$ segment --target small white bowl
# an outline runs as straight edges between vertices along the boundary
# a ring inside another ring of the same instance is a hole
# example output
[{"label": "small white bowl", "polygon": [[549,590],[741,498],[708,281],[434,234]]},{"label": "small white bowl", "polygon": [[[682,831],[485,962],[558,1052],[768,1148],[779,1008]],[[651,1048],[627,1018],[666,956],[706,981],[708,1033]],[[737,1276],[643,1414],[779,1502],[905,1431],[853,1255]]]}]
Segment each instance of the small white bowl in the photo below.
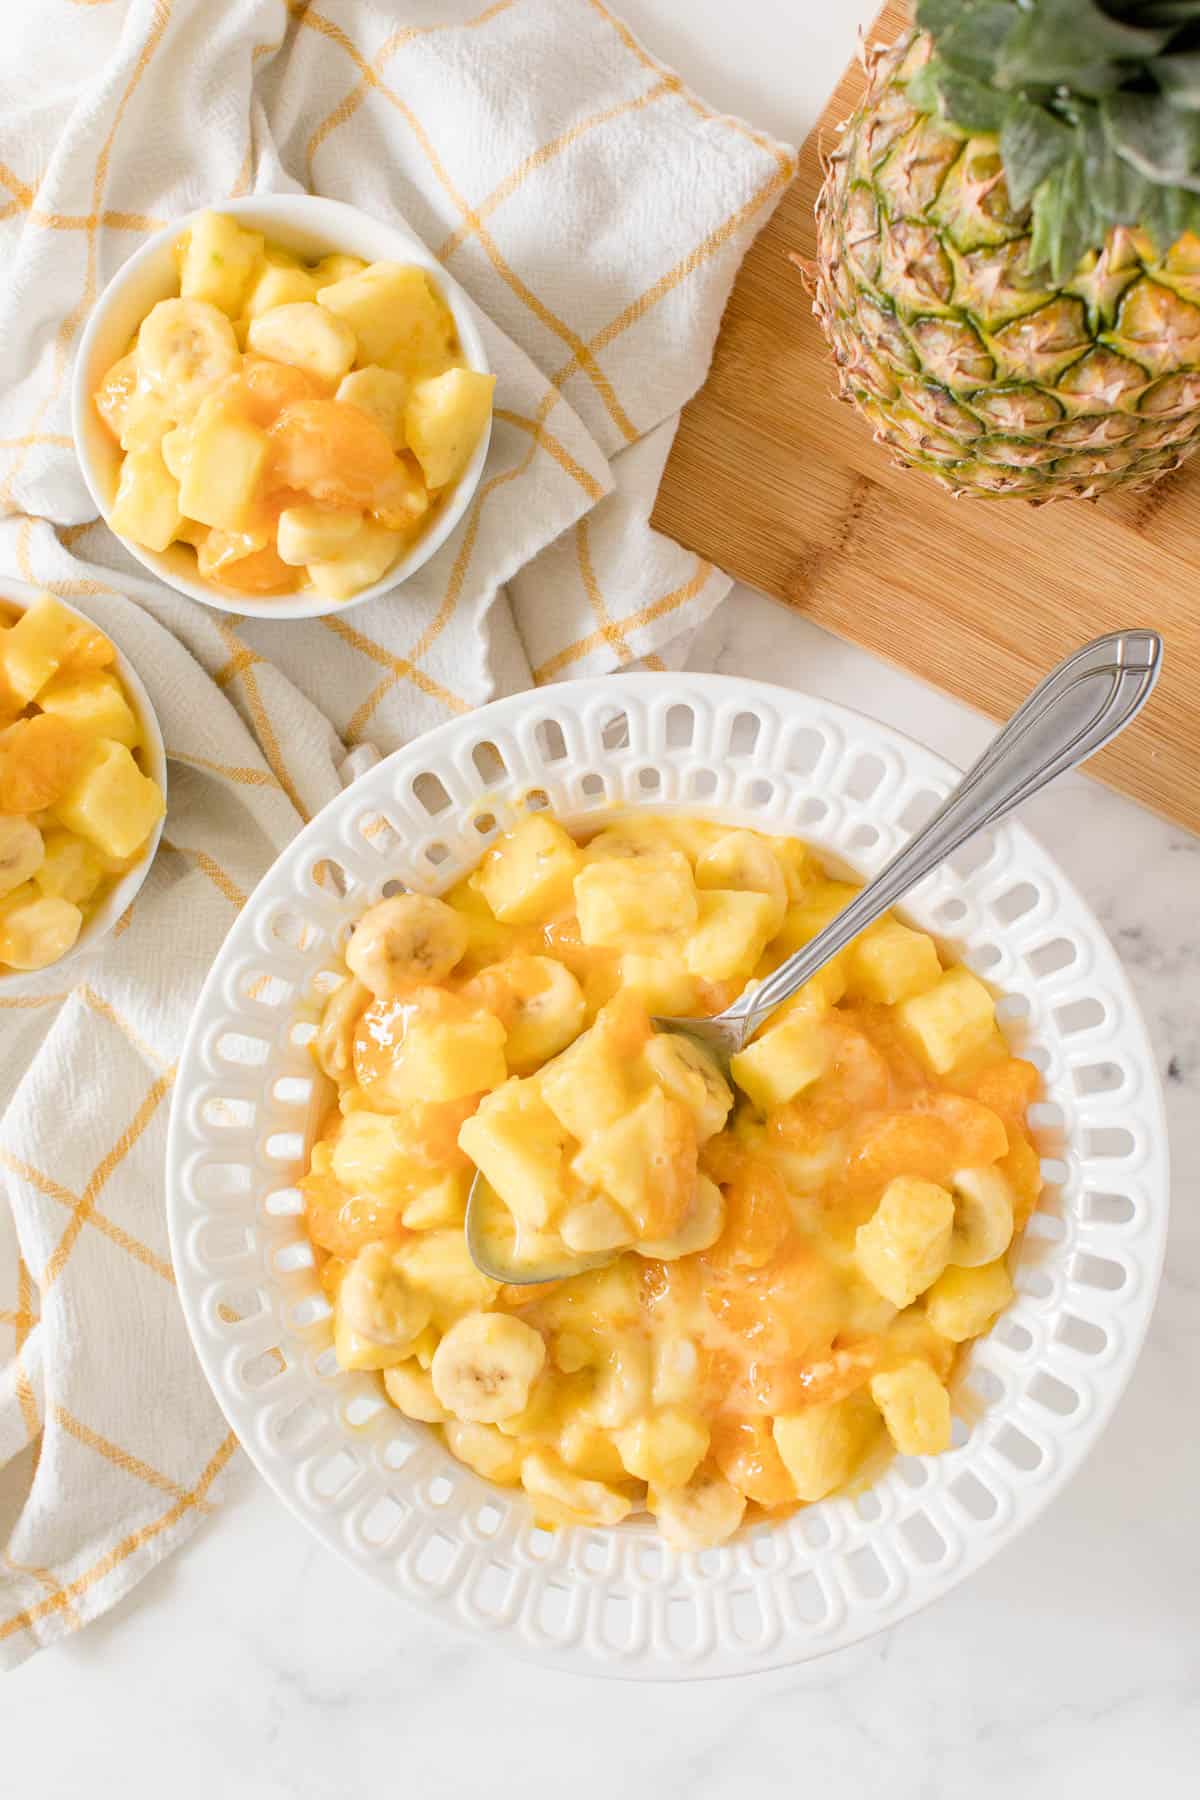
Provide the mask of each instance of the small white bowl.
[{"label": "small white bowl", "polygon": [[[123,355],[149,309],[178,290],[174,244],[200,211],[165,227],[124,264],[97,301],[80,345],[73,376],[72,419],[75,448],[87,485],[101,514],[107,521],[116,492],[122,453],[97,413],[92,396],[108,368]],[[416,237],[342,202],[313,196],[267,194],[222,202],[217,209],[309,260],[333,253],[416,264],[427,270],[453,315],[462,350],[470,369],[491,372],[467,296]],[[198,578],[193,551],[179,543],[158,554],[122,536],[120,541],[153,575],[199,602],[226,613],[279,620],[318,617],[359,605],[399,586],[432,557],[462,519],[478,485],[490,442],[490,421],[467,467],[430,528],[384,578],[341,603],[310,593],[275,597],[250,595]]]},{"label": "small white bowl", "polygon": [[[103,632],[115,648],[115,667],[142,732],[141,759],[143,772],[153,777],[167,799],[167,759],[160,727],[153,705],[138,674],[121,650],[112,631],[48,590],[5,577],[0,578],[0,608],[23,613],[46,592],[65,609],[86,624]],[[165,813],[156,825],[139,862],[117,882],[85,922],[73,948],[44,970],[28,972],[0,969],[0,991],[9,986],[63,967],[68,961],[92,949],[112,930],[142,887],[157,851],[165,820]]]}]

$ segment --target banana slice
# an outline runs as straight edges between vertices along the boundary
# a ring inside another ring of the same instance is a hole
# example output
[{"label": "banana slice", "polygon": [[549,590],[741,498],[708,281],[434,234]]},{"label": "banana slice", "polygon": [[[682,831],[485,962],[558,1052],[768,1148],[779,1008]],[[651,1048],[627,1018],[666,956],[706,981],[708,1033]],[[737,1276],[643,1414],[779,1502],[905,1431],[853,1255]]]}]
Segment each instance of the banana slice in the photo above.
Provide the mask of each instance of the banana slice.
[{"label": "banana slice", "polygon": [[526,1455],[521,1464],[521,1482],[533,1501],[535,1514],[541,1522],[570,1525],[577,1524],[616,1525],[633,1509],[628,1497],[603,1483],[572,1474],[553,1451],[539,1450]]},{"label": "banana slice", "polygon": [[1008,1247],[1014,1232],[1013,1189],[1004,1174],[990,1165],[959,1171],[953,1176],[954,1222],[949,1261],[950,1265],[969,1268],[978,1267],[996,1260]]},{"label": "banana slice", "polygon": [[648,1405],[651,1381],[651,1359],[648,1343],[638,1331],[614,1332],[606,1345],[602,1361],[597,1365],[592,1390],[583,1410],[592,1422],[608,1429],[620,1428],[645,1411]]},{"label": "banana slice", "polygon": [[691,1206],[678,1230],[669,1239],[639,1242],[636,1247],[642,1255],[654,1259],[668,1261],[710,1248],[720,1236],[725,1223],[725,1203],[719,1187],[702,1173],[697,1176],[695,1195]]},{"label": "banana slice", "polygon": [[60,897],[46,896],[29,900],[6,911],[0,919],[0,963],[19,971],[33,971],[49,966],[67,953],[76,942],[84,917],[78,906]]},{"label": "banana slice", "polygon": [[365,1246],[354,1259],[341,1282],[338,1295],[338,1310],[352,1331],[373,1344],[389,1348],[410,1345],[430,1323],[433,1307],[432,1297],[409,1280],[397,1259],[394,1249],[379,1241]]},{"label": "banana slice", "polygon": [[450,1420],[446,1425],[444,1434],[447,1446],[455,1457],[486,1479],[502,1485],[516,1485],[520,1480],[522,1453],[520,1444],[506,1437],[492,1425],[471,1421]]},{"label": "banana slice", "polygon": [[651,1038],[644,1052],[647,1062],[666,1091],[690,1109],[695,1117],[698,1142],[703,1143],[716,1134],[723,1126],[733,1103],[732,1092],[713,1059],[697,1041],[681,1034],[661,1032]]},{"label": "banana slice", "polygon": [[602,1196],[574,1204],[564,1213],[558,1227],[563,1242],[573,1254],[585,1255],[623,1248],[633,1244],[633,1231],[629,1218],[617,1205]]},{"label": "banana slice", "polygon": [[431,1371],[436,1398],[457,1418],[488,1424],[511,1417],[525,1409],[532,1386],[545,1362],[545,1343],[540,1333],[520,1319],[508,1314],[476,1312],[459,1319],[444,1335],[433,1358]]},{"label": "banana slice", "polygon": [[583,1029],[586,1021],[586,1003],[581,987],[572,972],[553,958],[535,955],[520,955],[489,966],[464,990],[464,997],[478,999],[479,1004],[499,1017],[506,1029],[505,1055],[509,1070],[518,1075],[529,1075],[571,1043]]},{"label": "banana slice", "polygon": [[240,357],[236,335],[230,320],[211,303],[190,299],[167,299],[155,304],[142,324],[137,341],[138,368],[146,383],[170,401],[173,413],[180,420],[190,418],[213,387],[237,368]]},{"label": "banana slice", "polygon": [[771,849],[751,831],[733,831],[723,836],[698,856],[694,867],[697,888],[748,891],[766,894],[771,899],[775,916],[771,931],[773,935],[782,923],[788,906],[788,890],[782,867]]},{"label": "banana slice", "polygon": [[355,1027],[370,998],[369,990],[355,977],[351,975],[329,996],[313,1046],[313,1052],[320,1067],[331,1080],[342,1083],[353,1078],[353,1044]]},{"label": "banana slice", "polygon": [[660,1492],[650,1488],[646,1504],[656,1518],[661,1534],[673,1547],[683,1550],[698,1550],[713,1547],[727,1541],[741,1524],[746,1505],[746,1497],[715,1471],[703,1467],[685,1486]]},{"label": "banana slice", "polygon": [[386,1368],[383,1372],[384,1387],[390,1401],[408,1417],[420,1422],[435,1424],[445,1423],[450,1417],[437,1398],[429,1372],[413,1358]]},{"label": "banana slice", "polygon": [[0,816],[0,896],[9,894],[34,875],[44,860],[44,842],[40,830],[24,816]]},{"label": "banana slice", "polygon": [[412,893],[382,901],[367,911],[357,923],[345,953],[349,969],[377,998],[395,998],[414,983],[437,983],[450,973],[466,951],[469,936],[467,924],[461,915],[434,897]]}]

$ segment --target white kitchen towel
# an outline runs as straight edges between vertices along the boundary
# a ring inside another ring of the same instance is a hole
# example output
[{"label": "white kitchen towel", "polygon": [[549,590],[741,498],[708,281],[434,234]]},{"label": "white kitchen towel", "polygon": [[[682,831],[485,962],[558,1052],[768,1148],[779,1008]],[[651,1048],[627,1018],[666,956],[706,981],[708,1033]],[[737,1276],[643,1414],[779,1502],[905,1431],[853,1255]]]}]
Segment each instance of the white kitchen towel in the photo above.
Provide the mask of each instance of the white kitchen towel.
[{"label": "white kitchen towel", "polygon": [[[23,980],[0,997],[0,1545],[0,1666],[14,1663],[109,1608],[215,1504],[233,1447],[191,1355],[173,1289],[163,1217],[162,1158],[174,1065],[197,988],[238,905],[289,836],[337,790],[347,747],[368,742],[383,750],[502,691],[644,659],[654,668],[726,593],[728,578],[650,529],[648,516],[680,408],[703,379],[735,267],[794,172],[794,153],[704,105],[598,0],[226,0],[44,0],[5,12],[0,68],[0,571],[52,588],[112,631],[145,677],[165,731],[172,780],[165,843],[145,888],[119,930],[94,956]],[[146,579],[98,522],[71,452],[67,403],[72,359],[92,303],[123,259],[174,216],[248,191],[304,189],[342,199],[417,231],[477,302],[498,381],[496,427],[485,477],[462,528],[403,592],[327,620],[278,625],[217,615]]]}]

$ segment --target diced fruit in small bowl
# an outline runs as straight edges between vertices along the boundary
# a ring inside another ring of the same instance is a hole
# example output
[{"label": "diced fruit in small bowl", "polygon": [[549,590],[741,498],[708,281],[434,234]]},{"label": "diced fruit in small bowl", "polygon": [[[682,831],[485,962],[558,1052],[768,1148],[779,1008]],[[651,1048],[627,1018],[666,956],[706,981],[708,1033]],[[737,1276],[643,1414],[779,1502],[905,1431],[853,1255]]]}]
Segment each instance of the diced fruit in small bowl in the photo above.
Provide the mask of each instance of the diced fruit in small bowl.
[{"label": "diced fruit in small bowl", "polygon": [[395,588],[428,561],[461,519],[478,484],[490,437],[494,383],[467,299],[418,241],[341,203],[314,197],[265,195],[194,214],[162,231],[126,263],[100,299],[79,350],[73,393],[74,439],[88,487],[111,528],[151,573],[220,611],[279,619],[317,616]]},{"label": "diced fruit in small bowl", "polygon": [[96,944],[126,912],[147,874],[159,841],[165,811],[166,757],[155,711],[137,674],[104,631],[60,599],[19,581],[0,584],[0,987]]}]

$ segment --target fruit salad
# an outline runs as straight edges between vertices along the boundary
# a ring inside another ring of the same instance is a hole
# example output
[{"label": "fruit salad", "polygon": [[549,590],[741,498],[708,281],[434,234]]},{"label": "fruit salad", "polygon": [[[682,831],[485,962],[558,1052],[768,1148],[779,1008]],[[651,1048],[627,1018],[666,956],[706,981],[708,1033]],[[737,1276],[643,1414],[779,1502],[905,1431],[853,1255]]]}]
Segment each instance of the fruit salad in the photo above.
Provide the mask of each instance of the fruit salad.
[{"label": "fruit salad", "polygon": [[[829,876],[805,844],[689,818],[634,816],[579,841],[544,811],[531,813],[442,898],[402,892],[365,911],[348,941],[343,977],[326,1002],[312,1051],[337,1092],[300,1184],[343,1369],[376,1371],[392,1404],[440,1432],[452,1454],[491,1481],[524,1488],[543,1524],[610,1524],[647,1509],[671,1544],[692,1549],[725,1541],[748,1515],[777,1514],[868,1478],[888,1451],[931,1456],[951,1446],[953,1376],[962,1346],[987,1329],[1013,1297],[1010,1262],[1041,1188],[1040,1162],[1024,1122],[1040,1080],[999,1032],[991,990],[924,933],[891,916],[873,925],[768,1020],[725,1076],[693,1039],[652,1030],[650,1015],[710,1016],[819,932],[857,890]],[[500,1283],[474,1265],[464,1236],[465,1199],[479,1170],[514,1239],[608,1261],[549,1284]]]},{"label": "fruit salad", "polygon": [[142,724],[116,669],[113,644],[97,629],[46,594],[19,614],[0,601],[0,972],[38,970],[56,961],[73,947],[84,924],[113,886],[140,861],[165,808],[162,790],[144,769]]},{"label": "fruit salad", "polygon": [[200,578],[245,594],[280,597],[302,588],[339,603],[382,579],[427,529],[466,468],[491,416],[494,378],[466,367],[450,309],[423,267],[332,254],[312,265],[223,214],[198,216],[178,242],[179,291],[151,308],[126,353],[107,371],[94,396],[98,412],[124,454],[108,521],[116,533],[156,553],[176,543],[191,547]]}]

